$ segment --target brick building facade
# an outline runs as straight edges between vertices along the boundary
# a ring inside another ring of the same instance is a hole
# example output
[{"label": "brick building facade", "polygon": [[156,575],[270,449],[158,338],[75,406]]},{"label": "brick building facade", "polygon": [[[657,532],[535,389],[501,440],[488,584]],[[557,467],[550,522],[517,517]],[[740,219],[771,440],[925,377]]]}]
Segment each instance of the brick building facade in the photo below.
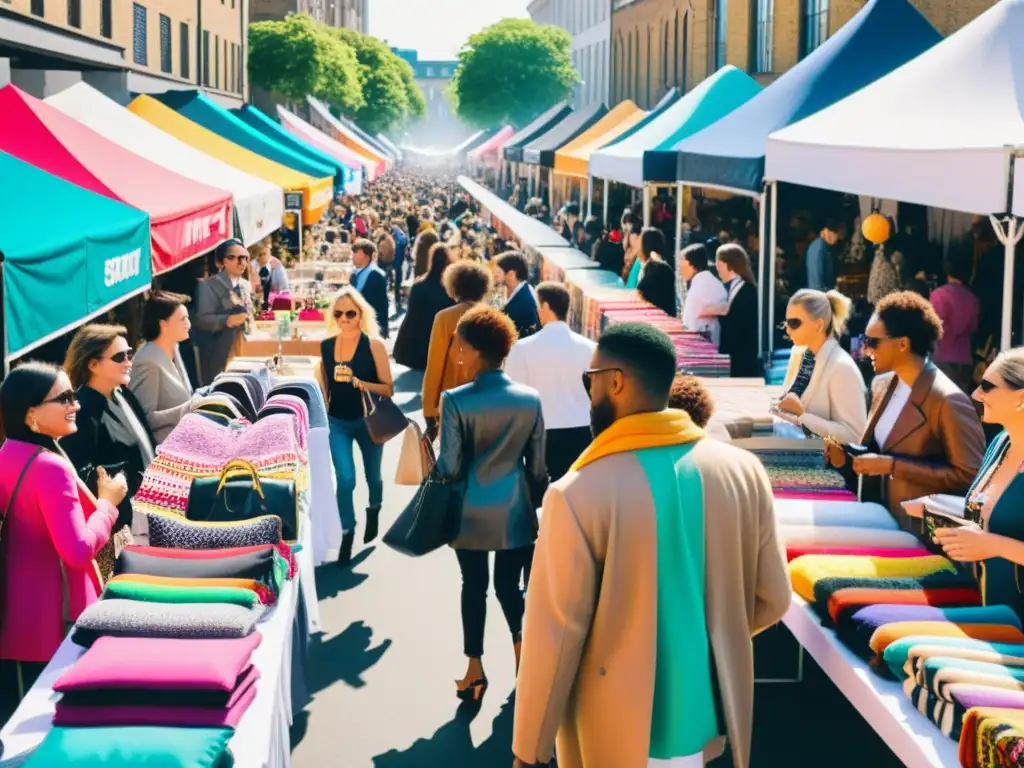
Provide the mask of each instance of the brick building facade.
[{"label": "brick building facade", "polygon": [[334,27],[351,29],[364,34],[368,33],[369,13],[369,0],[250,0],[250,21],[270,21],[281,20],[290,13],[306,13],[316,20]]},{"label": "brick building facade", "polygon": [[[652,107],[671,86],[688,90],[725,64],[735,65],[766,85],[837,31],[862,8],[867,0],[613,0],[611,35],[611,103],[630,97],[643,107]],[[967,24],[992,5],[996,0],[911,0],[943,35],[948,35]]]}]

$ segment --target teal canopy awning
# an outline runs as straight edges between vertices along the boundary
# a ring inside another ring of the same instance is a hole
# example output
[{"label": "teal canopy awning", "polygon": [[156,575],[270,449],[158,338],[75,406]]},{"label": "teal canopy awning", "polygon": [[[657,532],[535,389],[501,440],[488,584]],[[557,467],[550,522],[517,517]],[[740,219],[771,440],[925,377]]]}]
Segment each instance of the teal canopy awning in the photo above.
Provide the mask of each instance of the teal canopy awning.
[{"label": "teal canopy awning", "polygon": [[306,157],[259,132],[196,90],[186,91],[169,91],[154,97],[183,116],[234,143],[273,161],[315,178],[333,178],[336,172],[334,166],[314,161]]},{"label": "teal canopy awning", "polygon": [[3,262],[4,359],[11,361],[149,287],[152,277],[149,214],[72,184],[0,151],[0,246]]},{"label": "teal canopy awning", "polygon": [[231,114],[266,137],[312,161],[334,169],[335,187],[338,191],[344,191],[346,181],[351,181],[354,177],[354,171],[328,155],[303,141],[282,127],[279,123],[251,105],[245,105],[241,108],[231,110]]}]

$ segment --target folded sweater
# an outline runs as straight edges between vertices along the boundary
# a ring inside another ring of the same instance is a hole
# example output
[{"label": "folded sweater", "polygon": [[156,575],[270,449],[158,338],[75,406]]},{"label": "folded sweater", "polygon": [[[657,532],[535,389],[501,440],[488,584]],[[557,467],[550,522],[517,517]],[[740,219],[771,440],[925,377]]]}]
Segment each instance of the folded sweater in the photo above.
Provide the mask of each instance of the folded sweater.
[{"label": "folded sweater", "polygon": [[921,542],[912,534],[897,530],[881,530],[865,528],[855,528],[832,526],[808,526],[783,524],[778,526],[779,537],[786,547],[800,547],[816,545],[838,545],[854,547],[872,547],[901,549],[919,547]]},{"label": "folded sweater", "polygon": [[921,661],[918,667],[914,682],[927,688],[942,699],[949,700],[951,695],[946,689],[955,684],[970,684],[1016,691],[1024,691],[1024,668],[939,656],[932,656]]},{"label": "folded sweater", "polygon": [[828,605],[832,595],[842,589],[857,588],[864,588],[894,590],[924,590],[942,588],[961,588],[976,589],[976,581],[968,575],[954,572],[941,571],[925,577],[879,578],[865,578],[831,577],[820,579],[814,584],[814,606],[824,616],[828,616]]},{"label": "folded sweater", "polygon": [[774,503],[775,518],[778,525],[828,526],[866,528],[899,531],[898,524],[886,508],[879,504],[841,501],[801,500],[776,499]]},{"label": "folded sweater", "polygon": [[847,617],[866,607],[878,605],[939,607],[968,607],[981,605],[981,596],[977,587],[956,587],[952,588],[922,589],[890,589],[852,588],[842,589],[832,594],[827,607],[829,616],[834,623],[839,624]]},{"label": "folded sweater", "polygon": [[962,724],[959,748],[960,763],[963,768],[988,768],[993,762],[980,762],[984,757],[983,738],[991,735],[992,728],[1000,728],[1005,731],[1012,729],[1015,724],[1018,728],[1024,727],[1024,712],[1014,709],[990,707],[976,707],[967,711]]},{"label": "folded sweater", "polygon": [[[904,637],[891,643],[885,650],[883,657],[886,664],[897,679],[902,679],[907,675],[906,668],[911,653],[917,653],[918,648],[934,649],[939,648],[949,649],[948,656],[955,658],[974,658],[970,653],[1001,655],[1011,657],[1024,656],[1024,644],[991,642],[977,639],[958,637],[939,637],[918,635]],[[940,655],[931,652],[930,655]],[[989,659],[977,658],[984,661]]]},{"label": "folded sweater", "polygon": [[814,600],[814,586],[818,580],[829,578],[882,578],[923,577],[942,572],[955,572],[955,565],[944,556],[930,555],[925,557],[903,558],[870,557],[846,555],[806,555],[789,563],[789,572],[794,591],[806,600]]},{"label": "folded sweater", "polygon": [[882,655],[889,644],[902,637],[914,635],[960,637],[967,637],[995,642],[1016,643],[1024,643],[1024,635],[1018,627],[993,624],[960,624],[949,622],[923,621],[903,621],[884,625],[876,630],[870,639],[870,646],[876,655]]},{"label": "folded sweater", "polygon": [[880,556],[892,558],[915,557],[927,556],[933,553],[924,547],[913,547],[902,549],[887,549],[879,547],[849,547],[823,544],[815,545],[787,547],[786,553],[788,562],[804,555],[843,555]]},{"label": "folded sweater", "polygon": [[[912,647],[908,651],[904,671],[908,676],[915,677],[925,660],[934,657],[941,657],[994,664],[1009,667],[1024,667],[1024,646],[1010,646],[1012,653],[998,653],[993,650],[986,651],[924,644]],[[1004,644],[995,644],[1004,648]]]}]

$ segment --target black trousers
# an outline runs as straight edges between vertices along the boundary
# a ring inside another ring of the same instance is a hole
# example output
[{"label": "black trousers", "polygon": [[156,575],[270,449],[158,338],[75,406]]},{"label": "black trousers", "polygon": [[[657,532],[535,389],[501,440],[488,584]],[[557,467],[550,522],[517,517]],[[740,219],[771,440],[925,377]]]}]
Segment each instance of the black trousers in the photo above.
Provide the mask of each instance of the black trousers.
[{"label": "black trousers", "polygon": [[546,460],[549,477],[552,482],[564,476],[572,465],[592,441],[592,434],[589,426],[559,429],[551,429],[546,431]]},{"label": "black trousers", "polygon": [[[461,609],[464,640],[464,652],[467,657],[482,657],[483,652],[489,573],[489,551],[456,549],[456,554],[462,575]],[[524,597],[519,587],[520,576],[525,566],[532,558],[534,546],[495,552],[494,588],[514,642],[520,639],[525,604]]]}]

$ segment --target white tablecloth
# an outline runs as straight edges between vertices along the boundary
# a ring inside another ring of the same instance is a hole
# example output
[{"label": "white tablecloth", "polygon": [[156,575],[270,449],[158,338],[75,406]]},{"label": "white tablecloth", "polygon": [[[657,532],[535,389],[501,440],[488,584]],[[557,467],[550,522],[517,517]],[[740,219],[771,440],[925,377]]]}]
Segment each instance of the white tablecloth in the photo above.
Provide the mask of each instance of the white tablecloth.
[{"label": "white tablecloth", "polygon": [[311,490],[311,504],[310,517],[313,529],[312,563],[316,566],[336,560],[342,539],[342,530],[334,481],[334,472],[330,449],[329,427],[310,429],[308,447]]},{"label": "white tablecloth", "polygon": [[[297,555],[299,570],[297,578],[283,587],[277,604],[256,628],[264,638],[253,655],[253,662],[260,672],[255,700],[243,716],[229,744],[238,768],[288,768],[290,764],[290,727],[293,717],[291,702],[291,662],[293,639],[293,624],[298,603],[299,583],[312,568],[311,557],[308,548]],[[66,638],[37,681],[0,733],[4,749],[0,765],[4,767],[21,765],[42,741],[50,729],[58,695],[51,688],[61,674],[75,662],[85,650]],[[309,583],[305,592],[315,594],[315,584]]]}]

